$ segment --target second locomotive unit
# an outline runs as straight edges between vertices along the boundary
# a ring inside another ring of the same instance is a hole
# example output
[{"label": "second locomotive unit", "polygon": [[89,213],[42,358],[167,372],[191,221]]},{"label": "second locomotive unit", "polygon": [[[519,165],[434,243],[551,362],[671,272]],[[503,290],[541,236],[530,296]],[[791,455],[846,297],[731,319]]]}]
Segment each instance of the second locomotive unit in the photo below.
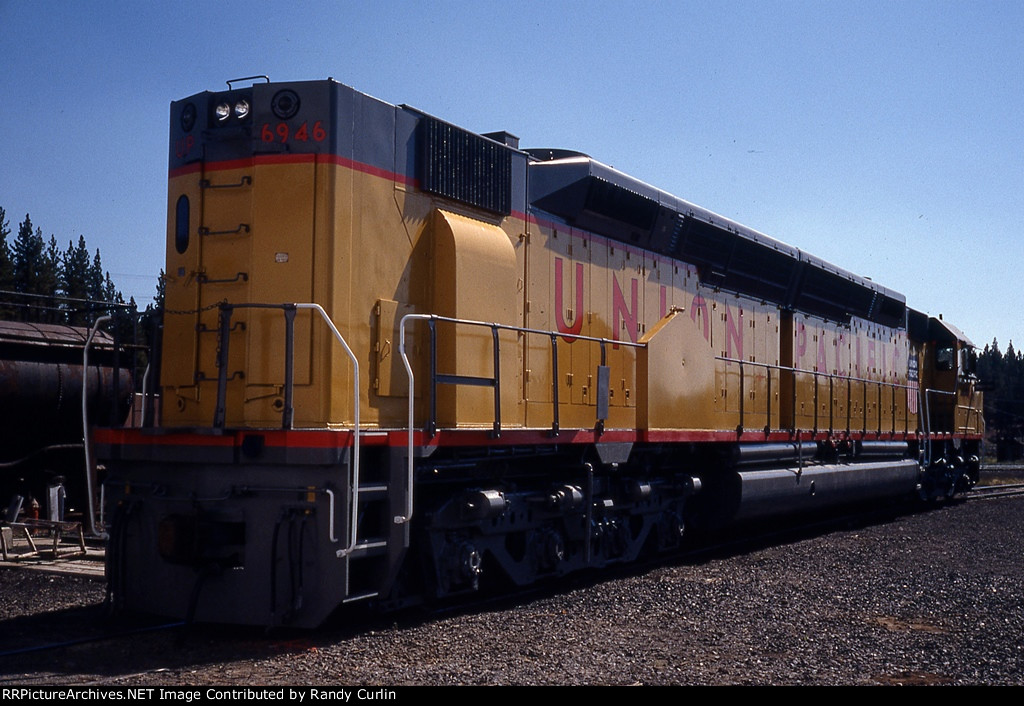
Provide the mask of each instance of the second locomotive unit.
[{"label": "second locomotive unit", "polygon": [[171,105],[165,319],[160,369],[160,427],[96,432],[97,447],[107,468],[108,578],[115,601],[124,608],[214,622],[316,626],[342,604],[363,602],[383,609],[476,591],[489,582],[521,585],[677,548],[689,528],[707,532],[741,520],[904,496],[945,497],[976,481],[983,426],[970,342],[953,326],[909,308],[902,295],[641,182],[578,152],[522,149],[509,133],[475,134],[405,105],[394,106],[328,80],[250,85],[194,95]]}]

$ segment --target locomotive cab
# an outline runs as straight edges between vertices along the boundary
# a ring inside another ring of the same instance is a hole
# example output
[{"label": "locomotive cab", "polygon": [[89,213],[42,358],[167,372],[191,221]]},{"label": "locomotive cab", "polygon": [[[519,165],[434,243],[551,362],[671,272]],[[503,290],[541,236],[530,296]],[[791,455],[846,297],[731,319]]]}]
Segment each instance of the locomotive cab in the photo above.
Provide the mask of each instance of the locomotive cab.
[{"label": "locomotive cab", "polygon": [[918,351],[921,374],[920,395],[921,399],[922,463],[924,469],[923,496],[927,498],[946,496],[971,487],[977,482],[980,468],[981,446],[984,430],[982,395],[976,372],[977,358],[976,347],[958,328],[938,317],[930,317],[911,310],[908,317],[912,337],[922,342]]}]

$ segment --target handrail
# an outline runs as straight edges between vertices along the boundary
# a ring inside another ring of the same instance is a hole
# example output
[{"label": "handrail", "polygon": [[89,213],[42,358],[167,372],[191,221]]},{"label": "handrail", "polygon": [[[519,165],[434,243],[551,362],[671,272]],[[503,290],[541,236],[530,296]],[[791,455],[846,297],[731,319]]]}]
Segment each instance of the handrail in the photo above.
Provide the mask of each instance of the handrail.
[{"label": "handrail", "polygon": [[964,412],[964,423],[959,427],[960,433],[966,434],[972,432],[980,432],[979,428],[976,424],[972,426],[971,421],[972,415],[978,418],[982,418],[978,408],[970,405],[956,404],[955,410]]},{"label": "handrail", "polygon": [[[977,381],[976,377],[972,375],[962,378],[961,382],[966,382],[969,386],[970,393],[969,394],[967,406],[957,404],[955,409],[966,409],[962,431],[966,434],[971,430],[970,421],[972,412],[983,424],[984,420],[981,412],[974,404],[976,392],[975,387],[972,383]],[[976,421],[974,430],[980,432],[980,426]]]},{"label": "handrail", "polygon": [[[929,401],[930,395],[938,395],[950,397],[957,397],[958,393],[955,389],[951,391],[927,388],[922,390],[922,395],[925,411],[926,423],[925,438],[930,441],[932,433],[930,427],[930,408]],[[966,434],[972,430],[969,425],[971,412],[981,419],[981,412],[976,408],[970,405],[964,406],[965,405],[954,404],[952,426],[956,430],[956,416],[957,410],[965,410],[965,418],[962,433]],[[930,465],[931,461],[930,443],[926,451],[925,460],[926,465]],[[975,426],[974,431],[980,432],[979,428]],[[970,399],[973,401],[973,391]]]},{"label": "handrail", "polygon": [[924,412],[924,422],[923,427],[925,442],[923,464],[926,468],[931,466],[931,438],[930,399],[930,394],[936,394],[951,395],[951,392],[932,389],[928,388],[923,388],[922,393]]},{"label": "handrail", "polygon": [[[911,390],[916,389],[913,385],[841,375],[783,365],[744,360],[725,356],[715,356],[715,360],[739,364],[741,389],[740,402],[740,428],[743,428],[744,407],[743,383],[744,379],[743,366],[750,366],[792,373],[794,377],[792,396],[794,404],[794,422],[795,420],[795,404],[798,398],[795,387],[795,379],[797,374],[813,375],[815,382],[815,395],[814,406],[815,428],[817,428],[818,400],[818,378],[822,376],[828,378],[830,386],[830,399],[834,399],[834,392],[831,388],[833,380],[846,380],[848,384],[847,397],[847,429],[850,425],[850,409],[849,401],[852,397],[852,391],[849,387],[850,383],[864,383],[864,408],[863,412],[865,427],[867,418],[867,385],[876,386],[879,393],[879,431],[881,426],[882,389],[892,389],[894,397],[897,389]],[[770,391],[770,374],[768,380],[769,389],[767,403],[766,418],[770,421],[771,398]],[[830,429],[833,427],[830,410]],[[895,415],[893,415],[893,424],[895,429]],[[893,401],[893,411],[896,405]],[[910,419],[904,419],[908,424]]]},{"label": "handrail", "polygon": [[[557,349],[556,342],[558,337],[601,343],[603,363],[605,355],[605,346],[609,344],[643,349],[647,344],[528,327],[427,314],[406,314],[401,318],[400,325],[399,353],[405,368],[408,380],[407,469],[407,498],[405,515],[393,518],[396,524],[409,523],[413,516],[413,499],[411,490],[414,482],[414,463],[413,458],[415,417],[415,377],[406,348],[406,337],[407,323],[413,321],[441,322],[489,328],[493,331],[495,376],[500,364],[497,345],[497,331],[513,331],[518,333],[541,335],[551,338],[553,369],[552,381],[553,387],[553,433],[558,434],[558,400]],[[463,380],[453,375],[452,384],[478,384],[469,378]]]},{"label": "handrail", "polygon": [[[231,312],[235,309],[280,309],[284,313],[286,326],[285,341],[285,361],[284,408],[282,412],[282,427],[289,430],[293,429],[294,347],[294,318],[297,310],[312,310],[319,314],[348,355],[353,367],[353,431],[352,476],[349,497],[350,513],[349,544],[335,553],[340,558],[353,552],[358,542],[358,507],[360,472],[360,376],[358,359],[330,317],[320,304],[312,303],[295,303],[273,304],[255,303],[233,304],[222,302],[219,306],[221,314],[220,327],[221,335],[218,372],[218,392],[214,426],[223,427],[226,415],[225,406],[230,323]],[[338,542],[332,530],[331,542]],[[330,520],[333,527],[333,512]]]},{"label": "handrail", "polygon": [[93,462],[91,450],[91,440],[89,432],[87,404],[88,386],[88,356],[89,348],[101,323],[111,320],[113,316],[106,315],[96,318],[83,347],[82,396],[82,415],[84,455],[89,525],[91,535],[103,539],[108,539],[108,534],[102,530],[97,530],[95,518],[93,479]]},{"label": "handrail", "polygon": [[336,555],[340,558],[354,551],[358,541],[358,504],[360,476],[360,394],[359,363],[357,358],[332,320],[320,304],[310,303],[297,303],[294,308],[312,310],[319,313],[345,351],[353,365],[353,451],[352,458],[353,470],[350,491],[351,500],[350,513],[350,542],[347,548],[338,550]]},{"label": "handrail", "polygon": [[[910,385],[906,385],[898,383],[892,383],[880,380],[874,380],[817,371],[776,364],[758,362],[720,356],[715,356],[716,359],[726,362],[769,368],[776,370],[788,372],[812,374],[816,376],[824,376],[836,379],[875,384],[880,386],[893,387],[900,389],[917,389]],[[944,394],[954,394],[948,392]]]},{"label": "handrail", "polygon": [[140,427],[146,427],[146,419],[147,405],[146,401],[148,395],[149,379],[151,368],[151,361],[146,363],[147,364],[142,375],[141,404],[142,407],[140,415],[139,424]]}]

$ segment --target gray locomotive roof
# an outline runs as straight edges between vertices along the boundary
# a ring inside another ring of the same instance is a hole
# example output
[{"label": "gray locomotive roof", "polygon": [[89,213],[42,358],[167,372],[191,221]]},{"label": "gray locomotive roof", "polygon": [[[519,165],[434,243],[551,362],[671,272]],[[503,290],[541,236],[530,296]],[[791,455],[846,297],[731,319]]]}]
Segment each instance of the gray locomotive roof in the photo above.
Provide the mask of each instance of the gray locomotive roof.
[{"label": "gray locomotive roof", "polygon": [[704,283],[776,302],[785,307],[835,319],[848,319],[852,315],[894,326],[905,326],[905,296],[722,216],[695,205],[579,153],[557,150],[527,150],[533,158],[529,166],[529,200],[533,206],[565,219],[570,224],[695,264]]},{"label": "gray locomotive roof", "polygon": [[[907,326],[907,308],[903,295],[648,184],[578,152],[546,149],[518,150],[518,140],[504,133],[489,133],[479,137],[517,156],[512,172],[521,159],[528,160],[526,194],[518,190],[523,182],[482,152],[472,141],[458,149],[449,144],[450,136],[441,139],[442,151],[467,152],[470,163],[453,164],[449,154],[437,160],[420,159],[421,188],[496,213],[508,213],[512,204],[530,203],[528,207],[551,214],[574,226],[697,266],[702,284],[777,303],[782,307],[848,323],[852,316],[900,328]],[[396,108],[420,120],[441,124],[460,134],[469,132],[404,104]],[[509,190],[508,204],[481,203],[477,193],[502,193]],[[458,188],[467,173],[495,177],[486,184],[471,183],[469,190]],[[442,177],[454,177],[455,186],[440,178],[433,184],[434,165]],[[420,155],[434,154],[421,146]]]}]

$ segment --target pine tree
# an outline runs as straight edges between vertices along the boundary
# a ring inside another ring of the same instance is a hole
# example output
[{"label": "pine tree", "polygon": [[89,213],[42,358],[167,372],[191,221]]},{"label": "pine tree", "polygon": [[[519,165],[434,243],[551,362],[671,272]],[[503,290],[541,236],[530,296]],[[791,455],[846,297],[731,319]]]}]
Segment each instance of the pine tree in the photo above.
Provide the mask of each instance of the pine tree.
[{"label": "pine tree", "polygon": [[161,269],[156,288],[156,293],[153,300],[145,309],[140,318],[140,325],[146,337],[151,341],[156,340],[156,332],[158,328],[162,326],[165,301],[165,278],[163,269]]},{"label": "pine tree", "polygon": [[[11,232],[5,210],[0,206],[0,292],[11,292],[16,290],[13,255],[7,239]],[[0,318],[10,318],[13,313],[13,309],[5,304],[0,306]],[[5,303],[10,295],[0,295]]]},{"label": "pine tree", "polygon": [[[90,257],[84,237],[80,234],[77,247],[70,242],[62,257],[62,289],[65,296],[72,299],[85,300],[89,299]],[[69,312],[68,323],[75,325],[84,325],[87,320],[87,305],[82,302],[73,302],[74,310]]]},{"label": "pine tree", "polygon": [[157,283],[156,292],[154,299],[153,306],[162,311],[165,305],[166,281],[164,270],[161,268]]},{"label": "pine tree", "polygon": [[123,296],[114,284],[108,271],[105,275],[102,293],[102,299],[107,302],[119,304],[124,304]]},{"label": "pine tree", "polygon": [[1009,433],[1016,436],[1021,434],[1024,429],[1024,357],[1019,351],[1015,351],[1011,340],[1008,346],[1003,361],[1004,372],[1003,385],[1001,392],[1009,419],[1007,425],[1013,430]]},{"label": "pine tree", "polygon": [[[34,229],[29,214],[26,214],[25,220],[19,226],[19,231],[13,247],[13,256],[16,291],[31,295],[42,294],[41,275],[44,265],[44,243],[41,229]],[[21,316],[22,320],[35,321],[40,320],[39,302],[31,297],[26,297]]]},{"label": "pine tree", "polygon": [[100,301],[104,299],[104,291],[105,281],[99,249],[97,249],[88,273],[87,284],[88,298],[93,300]]},{"label": "pine tree", "polygon": [[25,220],[19,224],[19,231],[13,247],[15,278],[18,291],[23,292],[35,293],[37,289],[37,276],[43,249],[41,233],[37,236],[29,215],[26,214]]},{"label": "pine tree", "polygon": [[5,210],[0,206],[0,290],[11,291],[14,287],[14,269],[12,252],[8,243],[7,239],[11,232]]},{"label": "pine tree", "polygon": [[47,246],[42,258],[39,276],[40,293],[45,294],[49,297],[45,302],[47,309],[44,313],[43,320],[52,323],[64,323],[66,313],[58,299],[61,288],[61,256],[55,236],[51,235]]},{"label": "pine tree", "polygon": [[148,332],[151,326],[162,324],[163,313],[165,300],[165,278],[163,269],[161,269],[159,277],[157,281],[156,292],[151,303],[147,305],[142,315],[142,322]]}]

